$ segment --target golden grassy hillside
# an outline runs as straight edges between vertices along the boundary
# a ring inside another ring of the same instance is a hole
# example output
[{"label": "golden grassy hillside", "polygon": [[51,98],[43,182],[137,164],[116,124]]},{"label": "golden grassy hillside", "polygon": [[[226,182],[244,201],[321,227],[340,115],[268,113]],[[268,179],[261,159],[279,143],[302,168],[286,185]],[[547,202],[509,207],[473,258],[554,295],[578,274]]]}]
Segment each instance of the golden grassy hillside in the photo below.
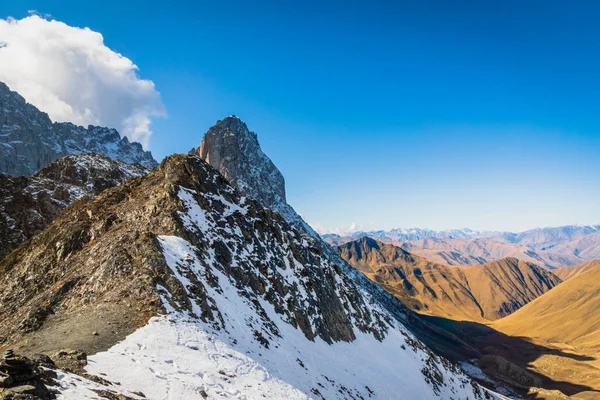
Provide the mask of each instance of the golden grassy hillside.
[{"label": "golden grassy hillside", "polygon": [[561,280],[565,281],[589,270],[599,265],[600,265],[600,259],[593,260],[582,264],[570,267],[566,267],[558,269],[553,271]]},{"label": "golden grassy hillside", "polygon": [[508,258],[486,264],[463,267],[455,267],[431,262],[396,246],[379,242],[367,237],[335,247],[341,256],[350,264],[414,310],[427,315],[439,316],[456,320],[484,321],[498,319],[515,311],[560,283],[560,279],[548,271],[533,264],[512,258]]},{"label": "golden grassy hillside", "polygon": [[492,326],[496,329],[513,336],[523,336],[543,341],[547,343],[575,349],[581,354],[600,354],[600,264],[585,272],[573,277],[542,296],[538,298],[511,315],[495,322]]},{"label": "golden grassy hillside", "polygon": [[586,386],[598,392],[580,393],[577,398],[600,399],[600,263],[585,271],[577,274],[506,318],[491,323],[491,327],[507,335],[522,338],[527,341],[556,350],[548,351],[529,363],[529,368],[538,372],[558,382],[566,382]]}]

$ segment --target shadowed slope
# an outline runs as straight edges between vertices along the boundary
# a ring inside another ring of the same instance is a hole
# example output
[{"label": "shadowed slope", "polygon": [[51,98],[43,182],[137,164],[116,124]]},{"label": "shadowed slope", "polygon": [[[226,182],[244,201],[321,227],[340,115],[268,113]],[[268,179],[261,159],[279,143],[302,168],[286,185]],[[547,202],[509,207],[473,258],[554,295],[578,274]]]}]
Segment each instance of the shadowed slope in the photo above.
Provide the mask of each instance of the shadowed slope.
[{"label": "shadowed slope", "polygon": [[[560,393],[550,393],[557,390],[578,399],[598,399],[600,395],[600,370],[593,365],[597,361],[596,357],[525,337],[510,335],[495,329],[494,323],[490,326],[475,322],[457,321],[439,317],[421,315],[420,317],[429,332],[436,332],[436,336],[423,336],[422,340],[435,351],[457,362],[467,362],[479,366],[487,376],[521,394],[531,393],[526,397],[541,400],[564,400],[566,397]],[[518,368],[510,368],[514,371],[499,368],[498,364],[503,365],[515,364]],[[519,368],[528,371],[523,373]]]},{"label": "shadowed slope", "polygon": [[[492,322],[491,327],[507,335],[524,339],[533,343],[559,350],[563,355],[562,357],[552,352],[544,353],[528,363],[529,367],[556,381],[565,381],[589,386],[595,390],[600,392],[600,264],[569,279],[552,290],[536,299],[508,317]],[[600,393],[594,393],[582,398],[600,398]],[[564,354],[568,355],[565,359]]]}]

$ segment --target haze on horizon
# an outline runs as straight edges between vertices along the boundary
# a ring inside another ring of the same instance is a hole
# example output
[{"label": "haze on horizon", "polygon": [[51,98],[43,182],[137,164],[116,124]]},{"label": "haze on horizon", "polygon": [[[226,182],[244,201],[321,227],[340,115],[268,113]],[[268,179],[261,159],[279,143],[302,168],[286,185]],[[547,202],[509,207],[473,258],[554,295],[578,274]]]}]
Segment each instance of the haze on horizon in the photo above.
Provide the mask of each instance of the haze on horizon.
[{"label": "haze on horizon", "polygon": [[[439,230],[466,227],[479,230],[520,231],[537,227],[600,224],[600,124],[596,104],[600,104],[600,44],[595,40],[600,34],[596,19],[600,6],[592,3],[575,7],[568,1],[483,3],[471,1],[386,4],[382,2],[340,7],[338,2],[292,4],[232,2],[165,5],[160,2],[107,2],[83,5],[75,1],[7,0],[0,7],[0,65],[0,80],[19,86],[27,100],[61,119],[110,125],[148,145],[157,159],[196,147],[205,131],[217,120],[231,113],[240,116],[257,135],[264,150],[285,175],[289,203],[321,232],[421,227]],[[40,51],[24,38],[41,31],[54,37],[52,52]],[[21,62],[29,68],[19,67],[26,82],[15,81],[13,69]],[[1,29],[28,18],[29,29]],[[78,62],[86,62],[93,74],[82,77]],[[1,61],[9,48],[11,63]],[[92,59],[89,54],[104,54]]]}]

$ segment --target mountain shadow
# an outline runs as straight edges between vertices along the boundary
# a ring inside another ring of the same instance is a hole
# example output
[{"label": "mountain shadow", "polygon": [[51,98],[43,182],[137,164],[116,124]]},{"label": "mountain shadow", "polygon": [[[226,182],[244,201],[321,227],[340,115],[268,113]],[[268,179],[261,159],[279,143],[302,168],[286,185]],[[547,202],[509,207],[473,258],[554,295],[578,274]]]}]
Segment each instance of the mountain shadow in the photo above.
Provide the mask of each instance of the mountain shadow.
[{"label": "mountain shadow", "polygon": [[[578,398],[593,398],[600,397],[600,369],[590,365],[596,358],[533,342],[528,338],[507,335],[481,323],[466,321],[458,321],[440,317],[422,315],[414,313],[410,318],[413,331],[420,340],[439,354],[455,362],[475,365],[494,381],[515,391],[515,393],[537,399],[555,399],[566,398],[550,391],[559,391],[568,396],[577,395]],[[531,388],[542,388],[545,390],[536,390]]]}]

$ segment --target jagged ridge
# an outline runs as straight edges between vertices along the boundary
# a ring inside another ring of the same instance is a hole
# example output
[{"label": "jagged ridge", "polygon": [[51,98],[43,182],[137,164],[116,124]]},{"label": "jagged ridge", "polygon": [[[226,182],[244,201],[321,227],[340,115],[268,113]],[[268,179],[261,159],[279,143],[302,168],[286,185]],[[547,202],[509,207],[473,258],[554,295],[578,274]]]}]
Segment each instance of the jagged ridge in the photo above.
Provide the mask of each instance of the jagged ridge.
[{"label": "jagged ridge", "polygon": [[32,105],[27,103],[24,98],[17,93],[10,90],[6,84],[0,82],[0,172],[9,175],[31,175],[55,159],[67,155],[85,153],[95,153],[128,163],[138,163],[147,168],[154,168],[157,164],[149,151],[144,151],[140,143],[130,141],[125,137],[121,138],[117,130],[103,127],[90,126],[86,128],[69,123],[53,123],[46,113],[42,112]]},{"label": "jagged ridge", "polygon": [[39,233],[58,216],[61,211],[78,198],[85,196],[95,196],[107,188],[118,186],[126,180],[141,176],[149,171],[139,164],[127,164],[94,154],[81,154],[62,157],[45,166],[33,176],[14,177],[0,174],[0,244],[0,260],[25,240]]},{"label": "jagged ridge", "polygon": [[[145,394],[148,398],[179,397],[205,391],[209,396],[222,397],[241,389],[242,393],[262,392],[273,398],[290,397],[358,398],[395,396],[399,391],[424,398],[483,398],[484,392],[457,369],[425,348],[352,277],[328,259],[317,239],[292,226],[279,216],[231,187],[223,177],[198,157],[172,156],[148,175],[103,192],[94,200],[77,202],[40,234],[16,250],[0,263],[0,283],[5,290],[0,295],[0,331],[5,347],[17,345],[28,351],[46,351],[67,346],[92,351],[107,349],[163,309],[170,317],[156,319],[114,349],[91,358],[92,365],[111,379],[118,375],[123,389],[139,390],[139,385],[151,385],[157,391]],[[160,373],[163,380],[128,380],[132,373],[147,378]],[[342,355],[344,370],[334,363]],[[76,333],[69,330],[72,325],[80,328]],[[387,367],[375,367],[386,360]],[[371,357],[381,355],[376,363]]]}]

